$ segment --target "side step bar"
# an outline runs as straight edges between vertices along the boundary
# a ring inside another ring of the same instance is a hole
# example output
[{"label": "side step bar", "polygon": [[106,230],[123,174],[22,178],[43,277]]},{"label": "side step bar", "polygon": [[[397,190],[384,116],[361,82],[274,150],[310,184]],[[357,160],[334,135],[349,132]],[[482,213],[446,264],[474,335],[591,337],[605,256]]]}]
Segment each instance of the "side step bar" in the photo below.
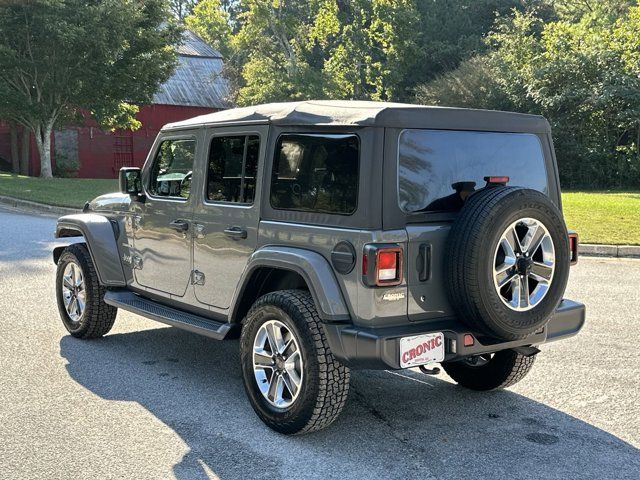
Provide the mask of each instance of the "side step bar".
[{"label": "side step bar", "polygon": [[214,320],[166,306],[145,298],[139,296],[127,290],[110,290],[105,293],[104,301],[108,304],[166,324],[198,334],[219,340],[224,339],[233,329],[234,325],[229,323],[218,322]]}]

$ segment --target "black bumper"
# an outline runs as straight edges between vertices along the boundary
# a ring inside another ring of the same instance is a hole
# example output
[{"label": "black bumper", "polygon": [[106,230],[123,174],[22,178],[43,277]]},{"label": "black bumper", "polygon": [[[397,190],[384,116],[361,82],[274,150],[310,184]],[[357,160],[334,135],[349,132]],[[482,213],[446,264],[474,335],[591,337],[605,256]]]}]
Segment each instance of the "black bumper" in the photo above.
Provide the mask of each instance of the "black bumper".
[{"label": "black bumper", "polygon": [[443,332],[445,339],[445,362],[480,354],[493,352],[516,347],[537,345],[570,337],[578,333],[585,323],[585,306],[570,300],[563,300],[547,325],[539,331],[521,340],[505,342],[475,337],[474,346],[465,347],[463,338],[465,334],[474,333],[463,323],[454,319],[439,320],[426,323],[379,328],[369,328],[356,326],[352,324],[324,324],[325,333],[333,354],[343,363],[353,368],[378,369],[400,369],[399,338],[404,337],[439,332]]}]

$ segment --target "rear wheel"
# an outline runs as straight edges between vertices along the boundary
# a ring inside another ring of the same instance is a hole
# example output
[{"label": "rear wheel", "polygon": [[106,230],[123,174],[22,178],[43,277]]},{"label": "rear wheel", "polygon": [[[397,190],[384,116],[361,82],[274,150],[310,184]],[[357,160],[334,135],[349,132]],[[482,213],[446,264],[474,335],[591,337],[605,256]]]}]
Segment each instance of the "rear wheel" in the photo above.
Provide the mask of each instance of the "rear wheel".
[{"label": "rear wheel", "polygon": [[113,327],[118,309],[103,302],[106,289],[100,285],[94,265],[86,245],[76,244],[65,248],[58,261],[56,280],[56,295],[60,316],[65,327],[72,336],[85,339],[101,337],[107,333]]},{"label": "rear wheel", "polygon": [[308,292],[300,290],[288,290],[270,293],[258,299],[249,312],[244,322],[240,342],[244,386],[251,404],[258,416],[272,429],[284,434],[295,434],[306,433],[322,429],[332,423],[340,413],[346,401],[349,387],[349,370],[334,358],[327,343],[312,297]]},{"label": "rear wheel", "polygon": [[525,377],[532,367],[536,356],[525,356],[513,350],[504,350],[496,353],[476,356],[460,361],[441,364],[448,375],[461,386],[474,390],[483,391],[505,388],[513,385]]}]

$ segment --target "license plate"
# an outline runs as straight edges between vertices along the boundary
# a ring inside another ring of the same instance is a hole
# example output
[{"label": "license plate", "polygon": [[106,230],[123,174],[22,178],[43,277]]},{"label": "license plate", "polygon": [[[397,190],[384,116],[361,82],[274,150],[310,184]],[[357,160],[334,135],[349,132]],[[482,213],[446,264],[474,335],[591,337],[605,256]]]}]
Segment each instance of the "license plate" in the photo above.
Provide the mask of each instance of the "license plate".
[{"label": "license plate", "polygon": [[409,337],[404,337],[400,339],[400,366],[403,368],[408,368],[426,364],[442,362],[445,356],[444,341],[444,336],[442,332],[426,334]]}]

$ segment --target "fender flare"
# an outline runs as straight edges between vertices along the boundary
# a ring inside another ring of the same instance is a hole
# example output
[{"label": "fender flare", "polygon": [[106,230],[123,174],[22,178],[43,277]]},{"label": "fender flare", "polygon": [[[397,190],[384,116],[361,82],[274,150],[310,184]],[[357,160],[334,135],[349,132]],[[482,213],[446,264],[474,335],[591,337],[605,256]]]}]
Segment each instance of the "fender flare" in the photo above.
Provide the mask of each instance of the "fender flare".
[{"label": "fender flare", "polygon": [[255,251],[251,256],[240,279],[239,286],[235,291],[229,318],[234,319],[240,302],[253,273],[260,267],[269,267],[293,271],[299,274],[306,282],[317,307],[320,317],[327,322],[342,322],[350,320],[350,314],[333,271],[327,260],[323,256],[316,252],[300,248],[279,246],[268,246]]},{"label": "fender flare", "polygon": [[[63,216],[58,219],[54,238],[76,237],[81,236],[85,238],[86,244],[96,269],[100,284],[107,286],[127,286],[121,262],[114,229],[109,219],[101,215],[90,213]],[[58,247],[54,252],[54,262],[60,254]]]}]

